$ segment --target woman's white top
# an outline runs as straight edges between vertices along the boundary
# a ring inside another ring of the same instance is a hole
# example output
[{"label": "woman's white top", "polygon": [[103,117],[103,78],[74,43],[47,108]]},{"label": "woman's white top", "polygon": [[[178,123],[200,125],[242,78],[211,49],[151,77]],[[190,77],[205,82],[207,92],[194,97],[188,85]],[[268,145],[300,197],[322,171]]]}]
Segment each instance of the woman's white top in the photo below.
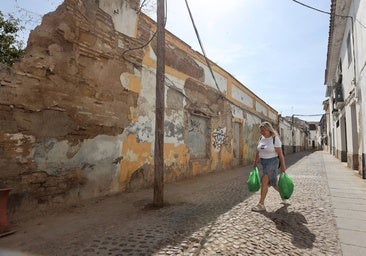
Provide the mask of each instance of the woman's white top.
[{"label": "woman's white top", "polygon": [[278,157],[278,155],[275,151],[275,147],[280,147],[283,145],[282,144],[279,138],[276,136],[273,144],[273,137],[266,138],[263,136],[262,135],[258,143],[257,149],[259,153],[259,157],[262,158],[267,159],[271,158]]}]

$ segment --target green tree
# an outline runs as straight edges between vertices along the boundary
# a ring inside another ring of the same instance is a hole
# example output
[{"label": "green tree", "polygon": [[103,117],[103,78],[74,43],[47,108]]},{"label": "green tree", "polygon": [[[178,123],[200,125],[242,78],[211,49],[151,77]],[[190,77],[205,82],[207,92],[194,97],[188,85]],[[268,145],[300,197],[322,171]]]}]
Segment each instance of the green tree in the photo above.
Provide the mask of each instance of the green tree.
[{"label": "green tree", "polygon": [[9,15],[8,19],[5,18],[0,10],[0,63],[10,66],[17,60],[21,58],[24,53],[24,49],[23,44],[21,41],[16,40],[17,33],[21,28],[19,25],[19,20],[14,18],[12,15]]}]

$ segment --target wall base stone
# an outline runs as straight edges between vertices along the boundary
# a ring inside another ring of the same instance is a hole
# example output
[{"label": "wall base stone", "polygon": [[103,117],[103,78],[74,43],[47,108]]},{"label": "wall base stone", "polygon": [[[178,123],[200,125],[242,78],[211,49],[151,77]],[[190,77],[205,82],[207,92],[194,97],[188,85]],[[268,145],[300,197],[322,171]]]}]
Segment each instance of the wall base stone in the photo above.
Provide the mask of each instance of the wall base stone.
[{"label": "wall base stone", "polygon": [[358,170],[359,165],[358,158],[358,154],[348,154],[347,157],[347,166],[352,169],[354,170]]}]

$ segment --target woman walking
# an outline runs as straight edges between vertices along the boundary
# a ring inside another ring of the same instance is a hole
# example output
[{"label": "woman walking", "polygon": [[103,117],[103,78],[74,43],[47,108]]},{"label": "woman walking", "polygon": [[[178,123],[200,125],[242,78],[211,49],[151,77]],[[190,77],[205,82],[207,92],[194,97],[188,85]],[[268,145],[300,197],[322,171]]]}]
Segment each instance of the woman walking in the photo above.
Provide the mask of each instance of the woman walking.
[{"label": "woman walking", "polygon": [[253,164],[253,167],[256,167],[259,161],[263,168],[261,178],[261,192],[260,199],[258,204],[251,209],[254,211],[266,211],[264,204],[268,191],[268,189],[271,185],[275,190],[279,191],[277,184],[278,182],[278,174],[277,170],[280,162],[280,168],[282,172],[286,172],[286,167],[284,157],[282,150],[282,144],[279,137],[277,133],[269,122],[264,122],[259,125],[261,136],[259,140],[255,157]]}]

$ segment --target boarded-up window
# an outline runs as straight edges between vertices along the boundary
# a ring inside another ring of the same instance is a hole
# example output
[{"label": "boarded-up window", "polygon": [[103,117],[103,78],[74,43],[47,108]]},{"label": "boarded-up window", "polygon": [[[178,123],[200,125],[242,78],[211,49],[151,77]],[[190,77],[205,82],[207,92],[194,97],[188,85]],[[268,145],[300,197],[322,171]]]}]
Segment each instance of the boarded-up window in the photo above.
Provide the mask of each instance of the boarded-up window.
[{"label": "boarded-up window", "polygon": [[209,128],[208,123],[208,119],[203,117],[191,115],[189,118],[188,144],[188,145],[190,152],[192,158],[207,158],[208,156],[208,146],[209,139],[208,132]]}]

